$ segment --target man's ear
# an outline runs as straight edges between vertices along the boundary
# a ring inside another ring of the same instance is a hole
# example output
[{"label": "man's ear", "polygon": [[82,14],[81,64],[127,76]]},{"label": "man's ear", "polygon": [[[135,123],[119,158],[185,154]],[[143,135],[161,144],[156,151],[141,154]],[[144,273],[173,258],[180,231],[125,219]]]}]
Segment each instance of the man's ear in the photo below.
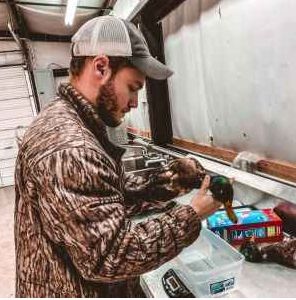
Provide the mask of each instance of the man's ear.
[{"label": "man's ear", "polygon": [[94,58],[93,63],[94,73],[97,79],[100,80],[100,81],[102,85],[104,84],[111,78],[112,72],[109,66],[109,60],[107,56],[103,55],[99,55]]}]

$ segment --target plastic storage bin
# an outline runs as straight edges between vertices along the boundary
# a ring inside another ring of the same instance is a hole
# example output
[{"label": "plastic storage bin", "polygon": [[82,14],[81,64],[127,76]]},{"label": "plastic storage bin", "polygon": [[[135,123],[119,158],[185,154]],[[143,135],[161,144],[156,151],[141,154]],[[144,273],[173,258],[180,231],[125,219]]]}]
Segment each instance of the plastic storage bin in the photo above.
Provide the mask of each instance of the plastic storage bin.
[{"label": "plastic storage bin", "polygon": [[186,280],[186,286],[198,297],[211,297],[220,296],[229,292],[237,287],[238,278],[241,272],[244,256],[222,239],[206,228],[202,228],[200,237],[189,247],[183,250],[177,259],[181,266],[180,271]]}]

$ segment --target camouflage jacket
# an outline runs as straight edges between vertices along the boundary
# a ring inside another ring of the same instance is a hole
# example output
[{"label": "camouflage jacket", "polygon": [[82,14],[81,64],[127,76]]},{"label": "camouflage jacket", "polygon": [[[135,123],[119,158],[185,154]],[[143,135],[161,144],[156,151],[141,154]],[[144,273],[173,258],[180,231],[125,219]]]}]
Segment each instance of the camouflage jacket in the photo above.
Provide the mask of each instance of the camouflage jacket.
[{"label": "camouflage jacket", "polygon": [[[139,275],[156,268],[174,257],[185,247],[189,245],[198,237],[201,226],[199,218],[190,206],[182,206],[172,209],[158,217],[135,225],[129,219],[124,190],[126,181],[121,160],[124,150],[109,141],[106,134],[106,128],[96,113],[95,108],[78,93],[69,83],[60,87],[59,96],[44,110],[39,114],[24,136],[17,159],[15,177],[16,202],[15,207],[16,286],[16,297],[133,297],[142,296],[139,286]],[[133,199],[134,203],[128,203],[133,211],[142,212],[134,206],[142,207],[141,199]]]}]

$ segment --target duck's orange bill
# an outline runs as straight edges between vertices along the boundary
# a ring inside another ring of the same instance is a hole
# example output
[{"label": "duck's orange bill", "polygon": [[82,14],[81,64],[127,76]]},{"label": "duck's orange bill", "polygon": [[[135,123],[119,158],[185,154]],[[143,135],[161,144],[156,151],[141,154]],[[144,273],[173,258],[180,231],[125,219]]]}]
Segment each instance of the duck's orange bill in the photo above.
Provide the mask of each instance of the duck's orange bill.
[{"label": "duck's orange bill", "polygon": [[223,203],[227,214],[229,218],[233,223],[237,223],[238,221],[237,216],[236,216],[232,207],[232,201],[228,200]]}]

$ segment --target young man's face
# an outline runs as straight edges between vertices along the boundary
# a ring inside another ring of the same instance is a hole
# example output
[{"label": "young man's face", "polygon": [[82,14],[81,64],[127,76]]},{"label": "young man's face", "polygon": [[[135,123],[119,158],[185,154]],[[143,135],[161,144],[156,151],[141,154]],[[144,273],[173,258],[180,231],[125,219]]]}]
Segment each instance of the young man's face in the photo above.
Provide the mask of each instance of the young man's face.
[{"label": "young man's face", "polygon": [[111,127],[115,127],[121,124],[124,117],[126,113],[130,111],[132,108],[136,108],[138,105],[138,92],[144,86],[145,76],[141,72],[136,69],[129,67],[124,67],[117,72],[107,83],[101,87],[99,95],[97,99],[97,106],[99,115],[106,125]]}]

